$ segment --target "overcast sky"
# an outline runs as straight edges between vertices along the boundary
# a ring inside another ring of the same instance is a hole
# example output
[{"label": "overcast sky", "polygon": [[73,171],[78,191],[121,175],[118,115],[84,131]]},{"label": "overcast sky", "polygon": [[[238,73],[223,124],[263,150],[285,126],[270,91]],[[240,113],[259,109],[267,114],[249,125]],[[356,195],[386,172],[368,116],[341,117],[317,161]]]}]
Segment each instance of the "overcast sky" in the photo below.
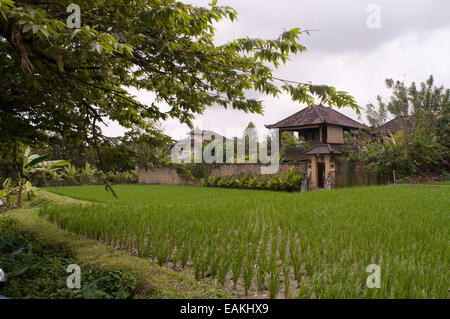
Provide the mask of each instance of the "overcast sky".
[{"label": "overcast sky", "polygon": [[[317,30],[299,41],[308,48],[308,52],[292,56],[290,62],[273,72],[276,76],[291,80],[331,85],[348,92],[355,97],[359,105],[364,107],[371,102],[375,103],[376,95],[389,96],[384,84],[384,78],[392,78],[398,80],[422,82],[432,73],[437,84],[450,87],[450,0],[370,0],[218,0],[218,5],[229,5],[238,12],[238,22],[224,21],[216,25],[216,43],[221,44],[233,39],[245,36],[272,39],[276,37],[285,30],[296,27]],[[203,115],[196,116],[195,126],[202,129],[211,129],[228,136],[240,135],[250,120],[254,123],[261,134],[265,134],[264,124],[272,124],[306,107],[291,101],[289,95],[283,95],[277,98],[262,96],[265,111],[263,116],[215,107],[206,110]],[[167,134],[177,139],[184,138],[189,129],[174,119],[162,123]],[[377,5],[380,10],[380,28],[368,28],[367,21],[373,14],[371,4]],[[122,135],[124,130],[114,122],[104,129],[105,135],[114,136]],[[141,102],[150,103],[154,100],[151,92],[131,91]],[[184,0],[183,2],[206,7],[210,0]],[[348,108],[338,110],[357,120],[356,113]],[[167,106],[161,105],[162,110],[168,110]],[[361,121],[365,121],[364,110]]]}]

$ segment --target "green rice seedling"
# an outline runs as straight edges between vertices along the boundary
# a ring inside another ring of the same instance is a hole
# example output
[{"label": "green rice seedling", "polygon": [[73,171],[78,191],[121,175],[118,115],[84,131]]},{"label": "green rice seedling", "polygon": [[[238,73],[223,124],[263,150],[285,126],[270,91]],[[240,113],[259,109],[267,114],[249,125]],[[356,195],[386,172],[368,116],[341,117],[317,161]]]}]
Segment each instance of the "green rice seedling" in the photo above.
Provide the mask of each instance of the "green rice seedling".
[{"label": "green rice seedling", "polygon": [[289,244],[289,248],[290,260],[294,271],[294,275],[295,279],[296,280],[298,285],[300,285],[302,273],[301,272],[301,266],[302,266],[300,257],[297,245],[296,234],[294,231],[291,231]]},{"label": "green rice seedling", "polygon": [[284,295],[287,300],[290,296],[290,266],[286,261],[283,265],[283,275],[284,291]]},{"label": "green rice seedling", "polygon": [[300,286],[302,274],[301,269],[301,261],[297,250],[293,250],[290,255],[291,257],[291,262],[293,266],[295,280],[296,280],[298,285]]},{"label": "green rice seedling", "polygon": [[[448,212],[450,189],[441,187],[401,186],[388,186],[341,189],[324,192],[293,193],[168,185],[117,185],[118,200],[111,198],[102,187],[92,186],[49,188],[51,192],[97,203],[91,204],[49,204],[40,208],[40,216],[68,231],[102,241],[115,247],[135,252],[165,265],[170,258],[183,267],[191,264],[199,279],[209,272],[220,284],[224,284],[230,271],[237,283],[241,278],[249,290],[254,283],[259,291],[270,290],[276,297],[286,283],[283,278],[288,271],[295,276],[299,289],[290,287],[289,295],[310,298],[338,297],[343,298],[447,298],[450,284],[448,276],[449,263],[448,250],[450,216]],[[382,272],[381,289],[368,290],[365,283],[369,274],[364,270],[372,263],[381,265]],[[252,275],[249,267],[253,259]],[[278,286],[274,280],[278,277]]]},{"label": "green rice seedling", "polygon": [[280,260],[284,263],[286,260],[286,251],[287,245],[288,235],[287,231],[283,231],[282,234],[282,236],[279,247],[279,256]]},{"label": "green rice seedling", "polygon": [[220,262],[218,273],[218,281],[222,286],[225,284],[225,280],[228,272],[231,265],[231,259],[226,256],[223,255]]},{"label": "green rice seedling", "polygon": [[270,256],[271,259],[275,259],[277,254],[277,247],[278,241],[277,236],[278,238],[278,233],[277,231],[274,233],[272,233],[271,243]]},{"label": "green rice seedling", "polygon": [[279,273],[279,269],[276,263],[277,262],[272,261],[270,267],[270,272],[268,288],[269,288],[269,295],[271,299],[273,299],[277,296],[280,289]]},{"label": "green rice seedling", "polygon": [[182,249],[180,258],[181,262],[182,269],[183,267],[184,269],[186,265],[188,260],[189,256],[190,249],[187,243],[184,243]]},{"label": "green rice seedling", "polygon": [[242,268],[243,256],[237,255],[239,256],[236,256],[232,264],[232,271],[233,287],[236,288],[236,285],[239,278],[241,274],[242,270]]},{"label": "green rice seedling", "polygon": [[257,288],[260,292],[264,290],[266,286],[265,285],[267,270],[267,261],[265,257],[260,257],[258,258],[257,271]]},{"label": "green rice seedling", "polygon": [[221,257],[221,255],[217,254],[215,254],[212,259],[211,266],[211,276],[214,278],[216,278],[218,274],[220,265]]},{"label": "green rice seedling", "polygon": [[161,266],[167,262],[169,255],[171,251],[171,248],[168,244],[167,246],[163,240],[162,243],[160,245],[160,249],[158,250],[157,259],[159,265]]},{"label": "green rice seedling", "polygon": [[243,271],[243,275],[245,291],[245,292],[247,296],[255,274],[255,264],[257,256],[258,249],[257,245],[253,243],[249,250],[248,251],[246,263]]},{"label": "green rice seedling", "polygon": [[237,247],[236,252],[236,253],[233,258],[234,261],[236,261],[236,265],[233,277],[235,277],[238,279],[240,274],[242,273],[244,262],[245,256],[246,258],[248,248],[246,243],[244,242],[240,242]]},{"label": "green rice seedling", "polygon": [[193,239],[190,246],[190,259],[194,260],[196,257],[196,256],[200,249],[200,239]]},{"label": "green rice seedling", "polygon": [[217,257],[216,250],[216,246],[211,243],[210,243],[205,256],[205,266],[206,270],[209,269],[210,269],[210,273],[213,278],[214,278],[217,271],[217,266],[218,260],[216,264],[215,260]]},{"label": "green rice seedling", "polygon": [[209,256],[206,254],[202,255],[198,261],[200,272],[200,278],[206,277],[205,276],[205,275],[208,269],[209,265]]},{"label": "green rice seedling", "polygon": [[156,261],[159,254],[160,246],[160,242],[156,240],[155,239],[152,243],[151,252],[151,259],[154,261]]},{"label": "green rice seedling", "polygon": [[193,265],[194,271],[194,275],[196,280],[199,280],[202,276],[202,267],[203,269],[200,258],[202,257],[198,256],[197,257],[196,261],[195,259]]},{"label": "green rice seedling", "polygon": [[244,287],[245,291],[245,295],[248,296],[248,294],[254,275],[254,268],[253,261],[249,259],[245,265],[243,272]]},{"label": "green rice seedling", "polygon": [[265,283],[267,270],[267,251],[268,237],[269,233],[265,233],[262,240],[259,250],[258,258],[257,263],[257,287],[258,291],[262,291],[265,287]]},{"label": "green rice seedling", "polygon": [[144,227],[143,227],[137,231],[136,236],[136,244],[137,252],[139,257],[145,257],[146,245],[147,234]]},{"label": "green rice seedling", "polygon": [[174,266],[177,266],[180,261],[182,252],[181,248],[177,246],[175,246],[175,250],[173,255],[173,259],[172,259]]},{"label": "green rice seedling", "polygon": [[145,258],[149,258],[151,250],[151,244],[150,240],[146,240],[148,241],[146,242],[144,252],[142,257]]}]

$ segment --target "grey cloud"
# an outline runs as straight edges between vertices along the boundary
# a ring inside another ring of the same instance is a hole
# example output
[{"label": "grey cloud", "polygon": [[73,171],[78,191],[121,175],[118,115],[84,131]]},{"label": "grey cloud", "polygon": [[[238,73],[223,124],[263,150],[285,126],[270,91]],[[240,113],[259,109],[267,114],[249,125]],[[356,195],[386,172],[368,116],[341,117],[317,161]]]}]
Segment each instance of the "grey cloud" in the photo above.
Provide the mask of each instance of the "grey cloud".
[{"label": "grey cloud", "polygon": [[[424,32],[450,25],[448,14],[450,7],[450,1],[446,0],[327,0],[304,1],[292,0],[262,1],[258,0],[219,0],[218,5],[229,5],[238,11],[238,22],[221,24],[218,28],[218,40],[227,41],[231,39],[244,36],[273,38],[280,34],[283,30],[298,27],[317,30],[308,37],[304,38],[303,42],[310,50],[336,53],[344,51],[361,50],[371,50],[383,43],[409,32]],[[379,6],[381,10],[381,29],[368,29],[366,22],[369,14],[366,10],[371,3]],[[209,1],[199,0],[190,2],[197,5],[206,6]]]},{"label": "grey cloud", "polygon": [[[266,38],[275,38],[285,29],[299,27],[320,30],[301,40],[310,51],[292,57],[290,63],[273,72],[279,77],[303,82],[310,81],[314,83],[332,85],[353,95],[362,108],[369,102],[375,102],[376,95],[381,94],[388,97],[383,79],[390,77],[399,80],[422,82],[432,73],[435,77],[436,83],[450,87],[450,21],[448,14],[450,7],[450,0],[390,0],[266,0],[219,0],[218,5],[229,5],[237,10],[239,17],[237,22],[222,22],[217,25],[217,43],[222,43],[243,36]],[[203,115],[197,116],[197,125],[203,129],[212,129],[224,132],[230,128],[242,131],[249,121],[253,121],[259,130],[264,131],[264,124],[274,123],[304,107],[290,100],[289,95],[285,94],[276,99],[249,92],[247,96],[264,100],[265,112],[263,116],[217,107],[207,109]],[[368,29],[366,25],[367,6],[372,3],[378,4],[381,9],[381,29]],[[188,126],[180,124],[175,118],[164,123],[167,133],[174,137],[183,138],[188,130]],[[151,93],[132,91],[143,103],[151,103],[155,96]],[[123,134],[123,129],[113,122],[107,131],[109,135]],[[186,0],[186,2],[206,7],[211,0]],[[355,112],[347,107],[339,111],[357,120]]]}]

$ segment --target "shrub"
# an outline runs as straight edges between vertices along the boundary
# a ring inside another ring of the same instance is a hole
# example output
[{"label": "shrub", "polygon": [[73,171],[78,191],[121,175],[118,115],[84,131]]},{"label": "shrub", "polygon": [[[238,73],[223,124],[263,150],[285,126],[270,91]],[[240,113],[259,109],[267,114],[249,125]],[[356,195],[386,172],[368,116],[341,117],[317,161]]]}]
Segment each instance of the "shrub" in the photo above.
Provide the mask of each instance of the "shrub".
[{"label": "shrub", "polygon": [[242,176],[239,180],[232,177],[229,178],[217,176],[211,176],[202,179],[202,185],[208,187],[214,187],[235,188],[248,189],[271,190],[290,191],[288,192],[300,191],[302,178],[301,174],[295,171],[293,167],[291,167],[288,173],[281,176],[277,176],[267,179],[259,179],[256,177]]},{"label": "shrub", "polygon": [[257,178],[253,178],[249,180],[248,183],[248,188],[252,189],[256,189],[257,188],[258,180]]},{"label": "shrub", "polygon": [[231,178],[230,183],[230,187],[234,188],[238,188],[239,186],[239,181],[237,179],[233,178]]},{"label": "shrub", "polygon": [[243,176],[239,181],[239,188],[247,188],[248,186],[248,181],[249,177],[247,176]]},{"label": "shrub", "polygon": [[219,177],[219,178],[217,182],[217,186],[220,187],[226,187],[226,180]]},{"label": "shrub", "polygon": [[74,166],[70,165],[63,170],[61,174],[52,175],[44,179],[42,177],[38,178],[32,178],[31,182],[35,185],[40,186],[68,186],[88,184],[99,185],[105,180],[113,184],[134,184],[138,182],[139,171],[138,168],[129,171],[105,172],[91,167],[90,163],[86,163],[84,168],[78,169]]},{"label": "shrub", "polygon": [[211,169],[212,164],[202,163],[188,163],[184,165],[186,168],[194,178],[199,179],[206,177],[209,173]]},{"label": "shrub", "polygon": [[218,185],[217,184],[221,178],[219,177],[221,176],[209,176],[207,179],[206,177],[207,181],[207,186],[213,187]]},{"label": "shrub", "polygon": [[268,183],[268,188],[271,190],[278,190],[280,185],[279,180],[277,177],[273,177],[275,178],[270,179]]},{"label": "shrub", "polygon": [[266,189],[266,183],[267,185],[266,181],[259,181],[256,186],[256,189]]}]

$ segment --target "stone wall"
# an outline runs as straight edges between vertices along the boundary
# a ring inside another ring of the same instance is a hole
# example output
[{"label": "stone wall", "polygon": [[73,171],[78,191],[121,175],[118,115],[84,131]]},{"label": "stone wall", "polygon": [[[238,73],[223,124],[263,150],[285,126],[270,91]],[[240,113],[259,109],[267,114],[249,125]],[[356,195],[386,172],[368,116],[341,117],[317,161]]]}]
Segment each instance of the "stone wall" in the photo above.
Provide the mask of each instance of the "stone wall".
[{"label": "stone wall", "polygon": [[[161,167],[151,170],[139,169],[139,183],[144,184],[167,184],[190,185],[201,185],[201,180],[192,180],[178,175],[174,169]],[[260,170],[262,164],[219,164],[212,167],[210,175],[215,175],[223,177],[230,176],[240,176],[244,175],[259,176],[274,176],[272,175],[261,175]],[[306,170],[306,165],[303,163],[281,163],[278,171],[275,175],[279,175],[288,172],[290,167],[294,167],[298,170]]]},{"label": "stone wall", "polygon": [[200,181],[195,181],[184,177],[179,175],[174,169],[170,168],[160,167],[162,168],[156,168],[152,170],[139,169],[139,184],[171,184],[192,185],[201,185]]}]

